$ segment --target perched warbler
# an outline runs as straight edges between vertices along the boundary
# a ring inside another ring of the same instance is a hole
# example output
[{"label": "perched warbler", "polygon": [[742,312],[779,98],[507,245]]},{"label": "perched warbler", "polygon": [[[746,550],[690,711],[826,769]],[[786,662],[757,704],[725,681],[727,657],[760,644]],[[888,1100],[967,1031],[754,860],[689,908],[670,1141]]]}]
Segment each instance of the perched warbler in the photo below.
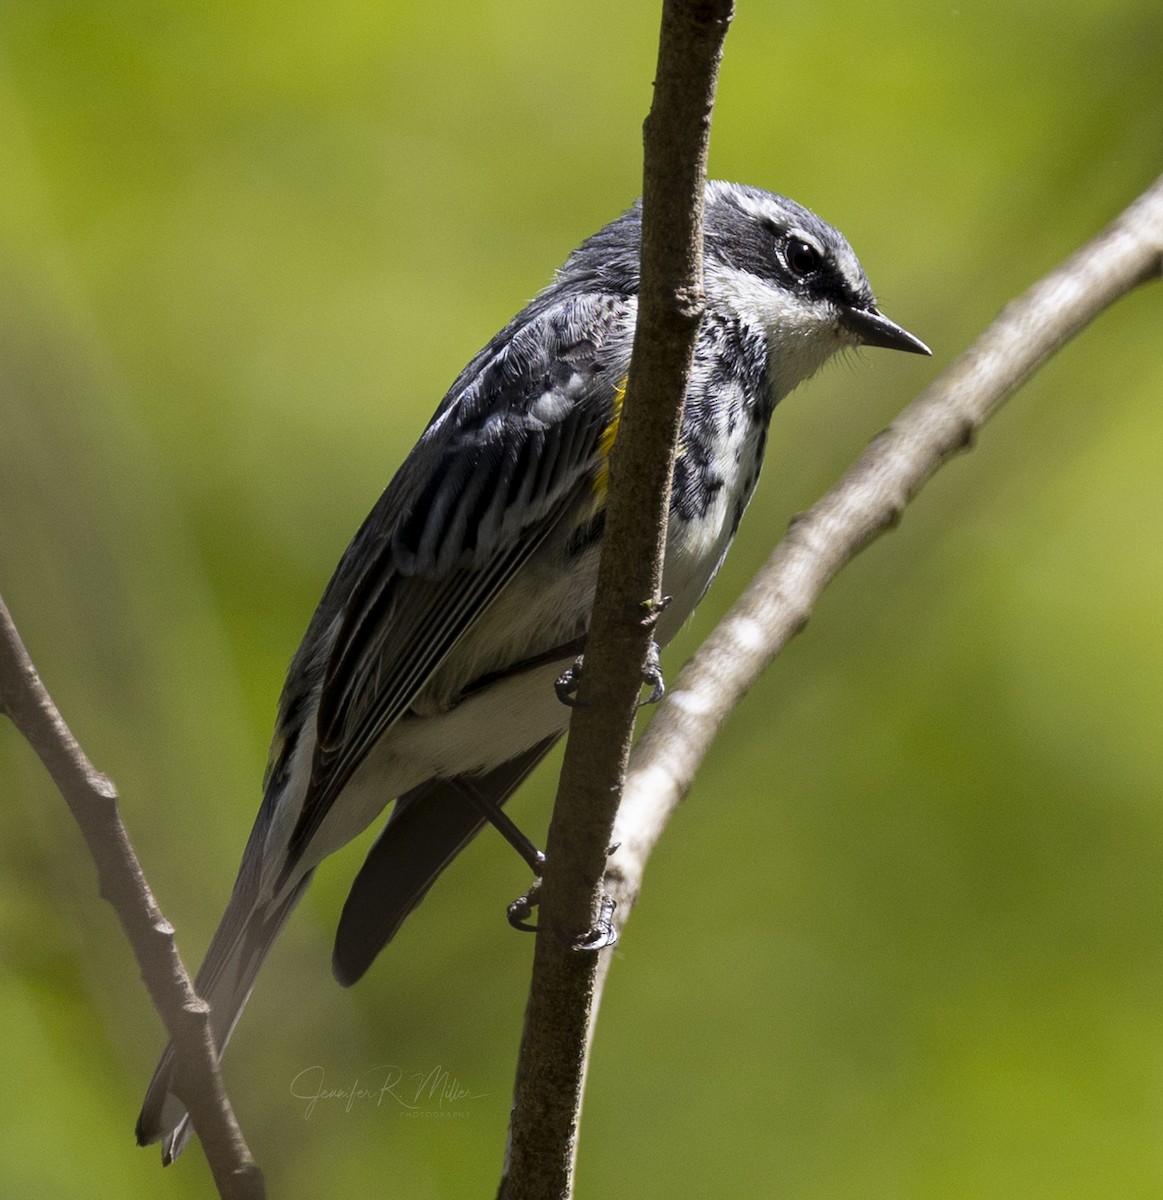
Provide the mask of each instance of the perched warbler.
[{"label": "perched warbler", "polygon": [[[332,969],[342,984],[358,980],[448,863],[490,818],[519,842],[499,809],[565,731],[570,713],[554,685],[584,647],[604,528],[608,455],[616,439],[636,320],[641,220],[637,205],[581,244],[547,287],[467,364],[343,555],[291,664],[281,699],[261,804],[228,905],[197,978],[220,1050],[225,1047],[270,947],[323,859],[359,834],[395,799],[395,808],[355,880],[339,923]],[[758,479],[773,407],[838,351],[864,345],[928,354],[924,344],[879,312],[868,280],[847,240],[834,228],[787,198],[749,187],[713,181],[707,184],[704,223],[705,312],[697,337],[674,472],[662,589],[671,598],[654,632],[663,645],[690,615],[722,563]],[[190,1135],[188,1114],[169,1090],[173,1050],[166,1048],[136,1125],[139,1143],[163,1140],[163,1161],[176,1157]]]}]

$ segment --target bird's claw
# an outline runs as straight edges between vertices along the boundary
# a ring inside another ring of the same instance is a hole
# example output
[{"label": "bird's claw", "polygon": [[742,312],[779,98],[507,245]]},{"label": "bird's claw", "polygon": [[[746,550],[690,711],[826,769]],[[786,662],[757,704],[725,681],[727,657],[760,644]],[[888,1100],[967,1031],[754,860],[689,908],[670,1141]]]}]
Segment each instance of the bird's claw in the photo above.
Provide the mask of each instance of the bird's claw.
[{"label": "bird's claw", "polygon": [[[666,686],[660,663],[660,647],[652,639],[642,671],[642,684],[651,688],[650,694],[638,702],[639,707],[658,703],[666,694]],[[575,660],[556,680],[554,686],[559,701],[570,707],[577,707],[579,703],[577,696],[584,670],[584,655],[579,655]]]},{"label": "bird's claw", "polygon": [[657,643],[652,638],[642,673],[643,684],[651,687],[651,693],[644,699],[638,701],[638,708],[657,703],[663,698],[666,692],[666,686],[660,663],[660,649]]},{"label": "bird's claw", "polygon": [[528,919],[539,903],[539,893],[541,886],[541,878],[537,877],[528,891],[516,899],[507,907],[507,916],[509,923],[514,929],[530,932],[537,932],[541,926],[530,923]]},{"label": "bird's claw", "polygon": [[[617,902],[604,890],[600,897],[598,918],[590,929],[572,943],[572,950],[593,952],[614,946],[618,940],[618,932],[612,921]],[[527,892],[513,901],[507,908],[507,916],[509,923],[514,929],[537,933],[541,927],[530,922],[529,918],[539,903],[542,879],[537,877]],[[621,843],[614,842],[606,852],[612,855]]]},{"label": "bird's claw", "polygon": [[612,921],[617,902],[603,891],[600,901],[598,918],[593,927],[574,942],[572,947],[575,951],[594,952],[614,946],[618,940],[618,933]]},{"label": "bird's claw", "polygon": [[580,686],[583,671],[584,655],[578,655],[573,663],[559,676],[554,685],[557,696],[560,702],[570,707],[578,707],[578,702],[576,694]]}]

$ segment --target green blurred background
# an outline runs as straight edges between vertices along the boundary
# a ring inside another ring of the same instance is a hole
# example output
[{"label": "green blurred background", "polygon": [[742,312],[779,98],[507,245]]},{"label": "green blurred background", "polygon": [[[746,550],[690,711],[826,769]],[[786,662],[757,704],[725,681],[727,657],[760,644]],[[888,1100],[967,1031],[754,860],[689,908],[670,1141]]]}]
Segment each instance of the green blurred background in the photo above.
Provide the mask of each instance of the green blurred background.
[{"label": "green blurred background", "polygon": [[[126,822],[188,961],[197,962],[222,908],[253,816],[281,676],[336,558],[462,364],[542,284],[574,244],[634,199],[656,49],[658,4],[276,2],[9,0],[0,7],[0,586],[59,705],[96,763],[119,783]],[[1163,337],[1163,290],[1128,298],[1058,357],[924,494],[902,524],[840,577],[799,639],[735,714],[657,853],[607,988],[583,1128],[579,1196],[1154,1197],[1163,1194]],[[727,569],[669,659],[672,673],[722,613],[787,524],[1007,300],[1110,219],[1163,169],[1163,18],[1156,0],[815,6],[741,0],[722,69],[711,173],[787,192],[839,225],[856,245],[886,310],[936,348],[933,362],[872,351],[824,373],[777,412],[767,473]],[[227,1059],[226,1079],[272,1195],[491,1196],[501,1159],[532,942],[507,930],[502,909],[528,882],[516,855],[487,834],[455,865],[363,984],[345,993],[329,977],[330,938],[362,846],[329,862],[266,970]],[[207,1197],[212,1185],[197,1148],[162,1176],[155,1152],[134,1149],[131,1126],[163,1036],[68,815],[25,745],[0,727],[0,1194],[15,1197]],[[307,1118],[292,1081],[316,1066],[336,1088],[389,1063],[409,1072],[444,1066],[474,1095],[450,1117],[403,1118],[396,1104],[321,1102]],[[542,837],[555,775],[545,768],[512,805],[522,825]]]}]

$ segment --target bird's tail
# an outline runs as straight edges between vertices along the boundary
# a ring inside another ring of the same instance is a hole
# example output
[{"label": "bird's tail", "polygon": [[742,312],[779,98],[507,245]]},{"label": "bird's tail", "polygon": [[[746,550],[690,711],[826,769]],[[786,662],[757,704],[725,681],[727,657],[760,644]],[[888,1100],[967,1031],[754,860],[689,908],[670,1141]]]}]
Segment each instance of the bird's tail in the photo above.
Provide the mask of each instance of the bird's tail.
[{"label": "bird's tail", "polygon": [[[219,1054],[223,1051],[252,990],[256,976],[281,929],[310,881],[311,872],[306,872],[270,902],[257,902],[244,877],[240,879],[195,981],[196,993],[210,1005],[211,1028]],[[189,1116],[183,1104],[169,1090],[174,1057],[173,1043],[166,1047],[148,1089],[136,1126],[136,1140],[142,1146],[161,1140],[163,1164],[170,1164],[182,1151],[192,1132]]]}]

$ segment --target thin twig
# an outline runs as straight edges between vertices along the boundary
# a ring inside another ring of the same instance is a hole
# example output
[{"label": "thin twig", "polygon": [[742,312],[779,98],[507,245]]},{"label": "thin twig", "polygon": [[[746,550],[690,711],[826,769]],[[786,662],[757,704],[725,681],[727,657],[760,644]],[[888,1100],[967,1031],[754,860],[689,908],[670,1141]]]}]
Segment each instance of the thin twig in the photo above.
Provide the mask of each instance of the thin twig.
[{"label": "thin twig", "polygon": [[507,1200],[549,1200],[571,1194],[589,1037],[589,1007],[599,954],[573,949],[598,919],[603,874],[659,599],[672,464],[694,344],[703,310],[702,221],[707,144],[719,62],[733,10],[732,0],[665,0],[654,99],[644,130],[643,230],[637,324],[627,392],[611,466],[604,542],[583,675],[547,842],[547,867],[540,902],[540,925],[516,1083],[510,1147],[500,1193]]},{"label": "thin twig", "polygon": [[[613,839],[621,844],[607,874],[606,889],[618,903],[614,923],[620,929],[639,894],[646,862],[727,716],[786,644],[805,626],[817,598],[834,576],[866,546],[897,523],[905,507],[939,468],[971,444],[981,426],[1050,356],[1111,305],[1143,283],[1163,276],[1163,175],[1103,231],[1008,306],[988,330],[876,438],[838,484],[805,514],[793,520],[788,533],[741,597],[687,664],[632,755]],[[605,974],[604,968],[596,984],[594,1019]]]},{"label": "thin twig", "polygon": [[81,830],[97,868],[99,893],[113,907],[133,950],[144,982],[175,1046],[179,1065],[174,1084],[196,1127],[220,1195],[225,1200],[261,1200],[265,1193],[262,1174],[250,1155],[222,1085],[208,1017],[208,1006],[197,996],[176,947],[173,930],[159,909],[119,815],[116,790],[111,781],[93,767],[44,687],[4,602],[0,597],[0,707],[40,757]]}]

